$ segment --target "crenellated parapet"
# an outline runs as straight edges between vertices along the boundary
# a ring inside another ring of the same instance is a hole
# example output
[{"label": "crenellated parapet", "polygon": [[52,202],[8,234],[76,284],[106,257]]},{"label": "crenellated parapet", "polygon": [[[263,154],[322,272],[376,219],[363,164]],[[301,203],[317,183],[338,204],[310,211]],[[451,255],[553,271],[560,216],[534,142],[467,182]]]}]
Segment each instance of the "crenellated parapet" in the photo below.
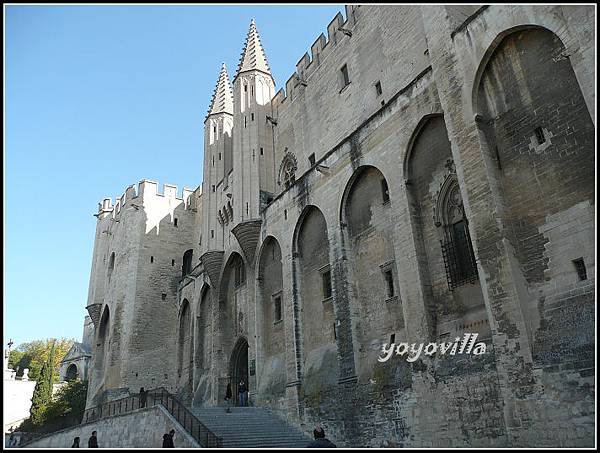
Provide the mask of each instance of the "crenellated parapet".
[{"label": "crenellated parapet", "polygon": [[296,65],[296,70],[289,78],[285,85],[285,90],[283,87],[277,92],[272,101],[273,105],[277,106],[294,99],[295,92],[300,88],[308,85],[310,76],[314,73],[324,60],[334,49],[341,40],[347,38],[351,37],[355,22],[355,16],[360,5],[346,5],[346,20],[339,11],[329,24],[327,28],[327,39],[323,33],[318,37],[311,47],[310,53],[305,53]]},{"label": "crenellated parapet", "polygon": [[98,213],[94,215],[99,219],[103,219],[109,217],[116,219],[124,208],[129,207],[136,210],[142,207],[145,199],[149,197],[155,197],[168,198],[176,201],[183,202],[185,210],[194,209],[194,204],[193,195],[198,189],[194,190],[189,188],[184,187],[180,194],[177,185],[163,184],[163,189],[160,193],[158,183],[150,180],[142,180],[137,185],[130,185],[120,197],[115,197],[113,205],[113,199],[108,197],[103,199],[98,205]]}]

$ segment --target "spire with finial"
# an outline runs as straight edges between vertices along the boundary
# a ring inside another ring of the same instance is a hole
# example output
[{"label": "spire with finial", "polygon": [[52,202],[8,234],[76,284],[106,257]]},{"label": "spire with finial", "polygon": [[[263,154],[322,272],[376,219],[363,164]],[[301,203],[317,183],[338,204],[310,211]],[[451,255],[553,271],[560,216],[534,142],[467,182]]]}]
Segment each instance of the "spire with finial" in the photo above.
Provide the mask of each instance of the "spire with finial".
[{"label": "spire with finial", "polygon": [[236,74],[235,78],[242,72],[252,70],[257,70],[272,75],[269,67],[264,49],[261,43],[254,19],[252,18],[245,45],[243,50],[238,68]]},{"label": "spire with finial", "polygon": [[226,113],[233,114],[233,98],[230,80],[225,63],[222,63],[218,81],[214,92],[207,116],[219,113]]}]

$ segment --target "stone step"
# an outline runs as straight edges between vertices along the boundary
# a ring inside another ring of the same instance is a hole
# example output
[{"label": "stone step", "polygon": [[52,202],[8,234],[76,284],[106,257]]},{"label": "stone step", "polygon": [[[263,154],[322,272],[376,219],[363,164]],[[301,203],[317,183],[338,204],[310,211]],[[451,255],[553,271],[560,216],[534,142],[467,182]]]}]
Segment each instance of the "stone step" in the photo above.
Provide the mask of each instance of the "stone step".
[{"label": "stone step", "polygon": [[269,410],[256,407],[232,407],[230,413],[226,413],[223,406],[217,407],[192,408],[194,415],[216,435],[223,439],[223,447],[261,448],[280,448],[305,447],[310,443],[311,439],[295,427],[275,415]]},{"label": "stone step", "polygon": [[304,442],[288,442],[290,443],[281,442],[269,443],[265,441],[260,442],[249,443],[245,442],[223,442],[223,447],[226,448],[276,448],[274,449],[283,448],[305,448],[309,443],[308,441]]},{"label": "stone step", "polygon": [[257,444],[268,442],[289,443],[300,443],[307,442],[308,439],[301,437],[286,437],[274,436],[262,435],[264,436],[252,437],[247,437],[243,436],[223,438],[224,443],[233,443],[231,442],[240,443],[247,442]]},{"label": "stone step", "polygon": [[310,442],[306,439],[284,440],[279,440],[271,438],[263,438],[259,439],[247,439],[227,440],[223,440],[222,446],[244,445],[260,447],[264,447],[280,445],[285,445],[306,446]]}]

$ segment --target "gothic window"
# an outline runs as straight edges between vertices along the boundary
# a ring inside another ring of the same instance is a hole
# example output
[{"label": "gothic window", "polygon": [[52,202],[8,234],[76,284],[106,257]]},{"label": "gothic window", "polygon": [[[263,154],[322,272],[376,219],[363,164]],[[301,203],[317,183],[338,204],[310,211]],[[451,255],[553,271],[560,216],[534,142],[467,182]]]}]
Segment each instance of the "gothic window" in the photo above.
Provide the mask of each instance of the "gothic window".
[{"label": "gothic window", "polygon": [[289,161],[284,169],[283,178],[285,187],[288,188],[295,182],[295,170]]},{"label": "gothic window", "polygon": [[246,283],[246,272],[243,260],[237,256],[233,265],[234,269],[234,282],[236,288]]},{"label": "gothic window", "polygon": [[297,168],[297,162],[295,156],[291,153],[287,152],[285,155],[280,166],[279,177],[279,185],[283,185],[286,190],[293,185],[295,181],[295,175]]},{"label": "gothic window", "polygon": [[183,256],[182,277],[184,277],[190,273],[192,269],[193,249],[190,249],[185,252]]},{"label": "gothic window", "polygon": [[451,174],[443,184],[437,203],[435,220],[437,228],[441,228],[441,245],[449,289],[451,290],[468,283],[474,283],[478,278],[476,262],[468,228],[468,222],[466,218],[459,186],[455,175]]}]

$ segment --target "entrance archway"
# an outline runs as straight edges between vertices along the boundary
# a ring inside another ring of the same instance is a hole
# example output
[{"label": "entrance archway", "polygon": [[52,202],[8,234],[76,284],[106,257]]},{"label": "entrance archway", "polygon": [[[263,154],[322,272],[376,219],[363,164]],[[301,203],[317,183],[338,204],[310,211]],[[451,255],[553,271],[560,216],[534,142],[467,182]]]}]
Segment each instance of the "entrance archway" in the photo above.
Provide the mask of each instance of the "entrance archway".
[{"label": "entrance archway", "polygon": [[72,364],[67,368],[65,380],[68,381],[73,381],[77,379],[78,375],[78,370],[76,364]]},{"label": "entrance archway", "polygon": [[248,343],[246,339],[242,337],[236,343],[231,354],[230,365],[230,372],[232,391],[236,406],[239,406],[238,387],[239,383],[243,380],[245,382],[247,390],[249,390],[248,367]]}]

